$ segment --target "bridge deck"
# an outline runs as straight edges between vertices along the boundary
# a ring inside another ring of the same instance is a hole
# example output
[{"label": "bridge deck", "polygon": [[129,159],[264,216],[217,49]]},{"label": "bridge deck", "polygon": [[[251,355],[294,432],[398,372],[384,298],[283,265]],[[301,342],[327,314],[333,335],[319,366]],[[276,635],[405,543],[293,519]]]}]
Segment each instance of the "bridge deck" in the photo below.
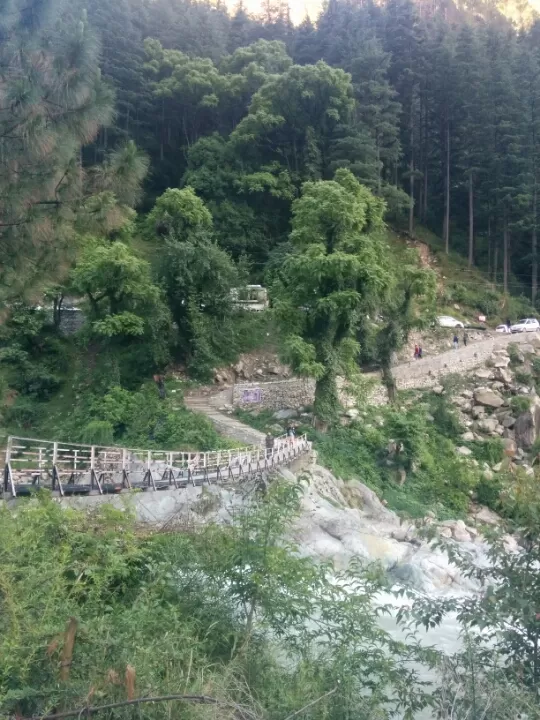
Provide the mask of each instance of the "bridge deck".
[{"label": "bridge deck", "polygon": [[156,491],[172,487],[179,489],[206,483],[225,483],[237,481],[289,464],[298,457],[310,451],[311,445],[304,435],[292,440],[282,437],[276,439],[271,450],[256,445],[234,450],[213,451],[204,453],[144,450],[115,447],[107,447],[55,442],[28,438],[10,437],[7,444],[3,491],[14,497],[31,494],[41,487],[48,488],[62,496],[117,493],[132,489]]}]

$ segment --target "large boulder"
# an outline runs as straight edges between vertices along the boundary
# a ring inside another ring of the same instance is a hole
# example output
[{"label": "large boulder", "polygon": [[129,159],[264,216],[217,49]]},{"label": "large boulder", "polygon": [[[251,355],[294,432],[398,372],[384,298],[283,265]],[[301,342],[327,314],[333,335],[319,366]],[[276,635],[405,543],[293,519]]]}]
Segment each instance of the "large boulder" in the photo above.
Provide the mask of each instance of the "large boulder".
[{"label": "large boulder", "polygon": [[502,442],[503,442],[504,452],[506,456],[513,458],[516,454],[517,448],[515,440],[511,438],[504,438]]},{"label": "large boulder", "polygon": [[474,393],[474,399],[476,404],[494,408],[499,408],[504,404],[504,400],[499,394],[488,388],[477,388]]},{"label": "large boulder", "polygon": [[518,446],[527,450],[531,448],[540,435],[540,399],[536,397],[533,401],[529,409],[517,417],[514,427],[515,438]]},{"label": "large boulder", "polygon": [[478,421],[477,429],[485,433],[491,433],[496,432],[499,425],[498,421],[496,417],[491,417]]},{"label": "large boulder", "polygon": [[506,368],[496,368],[494,375],[496,380],[505,384],[508,385],[512,384],[513,378],[512,373]]}]

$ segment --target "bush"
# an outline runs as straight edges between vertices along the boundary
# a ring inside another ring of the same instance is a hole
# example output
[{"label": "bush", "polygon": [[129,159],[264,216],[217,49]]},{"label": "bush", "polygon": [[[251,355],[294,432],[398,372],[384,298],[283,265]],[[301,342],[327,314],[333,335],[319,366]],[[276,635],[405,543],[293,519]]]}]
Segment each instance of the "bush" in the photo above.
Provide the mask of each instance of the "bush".
[{"label": "bush", "polygon": [[515,371],[515,379],[518,384],[528,387],[531,387],[533,384],[533,379],[531,374],[523,371]]},{"label": "bush", "polygon": [[[427,420],[426,406],[420,405],[404,412],[391,408],[378,408],[377,412],[383,420],[382,427],[374,426],[369,422],[359,420],[346,427],[335,427],[326,435],[314,435],[314,440],[321,464],[325,465],[336,475],[345,479],[356,478],[378,492],[388,503],[392,509],[415,516],[424,516],[430,509],[442,516],[461,516],[467,512],[471,493],[478,480],[477,472],[472,468],[464,469],[463,463],[456,454],[455,445],[448,436],[449,427],[453,433],[458,431],[454,416],[439,398],[435,398],[435,410],[438,414],[436,423]],[[406,470],[406,482],[400,487],[396,482],[396,469]],[[399,454],[389,457],[387,448],[391,442],[400,445],[402,449]]]},{"label": "bush", "polygon": [[521,364],[523,361],[523,356],[517,344],[515,343],[509,343],[507,347],[507,351],[510,359],[511,364],[514,365]]},{"label": "bush", "polygon": [[479,462],[485,462],[491,465],[499,463],[504,458],[504,447],[502,441],[498,438],[489,438],[482,442],[475,442],[472,446],[475,459]]},{"label": "bush", "polygon": [[82,435],[83,442],[89,444],[94,445],[111,446],[114,441],[114,429],[110,422],[105,421],[95,420],[89,423],[84,429]]},{"label": "bush", "polygon": [[27,429],[31,428],[38,424],[42,416],[42,409],[33,399],[26,397],[18,397],[12,405],[5,408],[3,412],[4,421],[7,426],[20,427]]},{"label": "bush", "polygon": [[511,408],[514,413],[520,414],[529,410],[531,402],[530,398],[526,396],[519,395],[511,398],[510,403]]},{"label": "bush", "polygon": [[498,476],[490,480],[483,478],[480,480],[476,488],[476,496],[477,502],[488,507],[496,512],[500,511],[500,495],[504,484]]}]

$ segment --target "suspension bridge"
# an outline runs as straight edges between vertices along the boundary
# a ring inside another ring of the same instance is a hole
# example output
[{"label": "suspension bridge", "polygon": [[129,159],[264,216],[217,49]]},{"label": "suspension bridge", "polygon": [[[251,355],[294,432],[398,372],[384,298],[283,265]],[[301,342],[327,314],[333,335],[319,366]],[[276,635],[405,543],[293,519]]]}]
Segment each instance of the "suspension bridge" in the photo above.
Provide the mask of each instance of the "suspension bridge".
[{"label": "suspension bridge", "polygon": [[236,449],[205,452],[191,452],[135,449],[59,442],[11,436],[7,440],[3,485],[4,496],[19,497],[31,495],[41,488],[47,488],[60,497],[93,495],[116,494],[136,489],[141,491],[180,490],[189,486],[200,486],[204,484],[227,484],[240,482],[290,464],[311,451],[311,444],[304,435],[292,438],[276,437],[272,448],[254,445]]}]

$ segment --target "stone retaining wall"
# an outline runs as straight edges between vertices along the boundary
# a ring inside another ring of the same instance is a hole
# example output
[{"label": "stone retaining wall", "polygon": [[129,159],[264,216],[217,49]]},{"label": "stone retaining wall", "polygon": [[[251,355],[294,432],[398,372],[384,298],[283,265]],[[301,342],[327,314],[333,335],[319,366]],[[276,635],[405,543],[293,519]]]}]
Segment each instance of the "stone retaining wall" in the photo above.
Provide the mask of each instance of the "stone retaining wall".
[{"label": "stone retaining wall", "polygon": [[[395,367],[393,371],[398,389],[425,389],[437,385],[443,377],[452,374],[463,374],[475,368],[482,367],[497,349],[507,348],[508,344],[536,343],[540,345],[540,335],[536,333],[524,333],[513,335],[496,335],[457,350],[450,350],[439,355],[409,362]],[[294,378],[280,381],[243,383],[234,386],[232,402],[233,407],[269,409],[273,410],[302,408],[313,403],[315,384],[312,380]],[[380,383],[380,373],[371,373],[364,376],[373,379],[377,383],[369,393],[369,403],[376,405],[385,404],[387,400],[386,390]]]},{"label": "stone retaining wall", "polygon": [[233,388],[232,403],[234,407],[248,409],[252,408],[273,410],[290,409],[298,409],[312,404],[314,399],[315,382],[310,379],[295,378],[286,380],[266,382],[255,382],[235,384]]},{"label": "stone retaining wall", "polygon": [[[443,377],[452,374],[461,375],[476,368],[484,366],[495,350],[506,348],[509,344],[514,343],[518,345],[523,343],[540,344],[540,336],[536,333],[523,333],[514,335],[498,335],[457,350],[451,350],[436,356],[419,360],[412,360],[406,364],[402,364],[394,368],[394,376],[398,389],[426,389],[437,385]],[[379,385],[373,389],[369,396],[369,402],[376,405],[386,403],[387,399],[386,390]],[[374,373],[370,375],[375,379],[380,379],[379,373]]]}]

